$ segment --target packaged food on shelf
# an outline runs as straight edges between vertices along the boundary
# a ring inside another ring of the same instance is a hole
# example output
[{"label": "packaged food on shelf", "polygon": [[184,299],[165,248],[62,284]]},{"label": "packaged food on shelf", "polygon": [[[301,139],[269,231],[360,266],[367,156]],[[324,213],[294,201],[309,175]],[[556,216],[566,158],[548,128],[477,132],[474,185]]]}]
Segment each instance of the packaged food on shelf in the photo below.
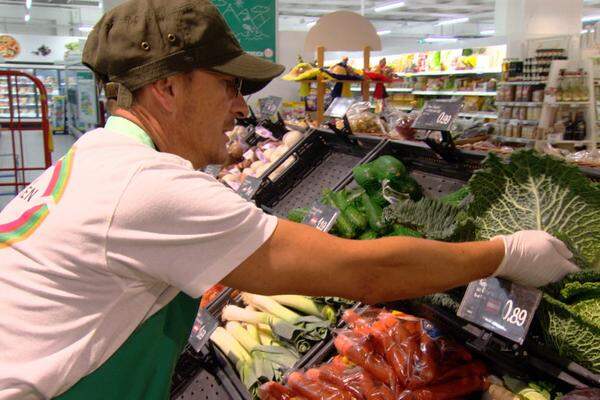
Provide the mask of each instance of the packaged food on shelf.
[{"label": "packaged food on shelf", "polygon": [[386,135],[387,129],[379,116],[371,111],[371,106],[369,102],[359,102],[352,105],[347,111],[346,115],[353,133],[364,133],[378,135]]}]

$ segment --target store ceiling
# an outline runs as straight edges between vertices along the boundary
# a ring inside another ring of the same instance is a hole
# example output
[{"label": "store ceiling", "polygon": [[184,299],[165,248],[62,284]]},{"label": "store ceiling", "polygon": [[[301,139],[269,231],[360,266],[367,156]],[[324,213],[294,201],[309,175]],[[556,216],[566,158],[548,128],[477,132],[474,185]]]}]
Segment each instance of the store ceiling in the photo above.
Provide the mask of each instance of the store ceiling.
[{"label": "store ceiling", "polygon": [[[378,30],[392,30],[391,36],[415,37],[427,33],[462,35],[466,36],[477,35],[480,31],[494,29],[494,18],[495,0],[405,0],[404,7],[377,13],[374,8],[389,3],[394,0],[278,0],[279,23],[277,28],[285,30],[308,31],[308,24],[323,15],[338,10],[346,10],[362,13],[373,22]],[[65,34],[65,26],[76,30],[78,26],[95,22],[101,14],[101,0],[33,0],[32,18],[28,26],[35,29],[34,25],[51,27],[53,23],[56,27],[56,34]],[[0,30],[9,31],[22,31],[27,26],[23,20],[24,0],[0,0]],[[469,23],[450,26],[432,28],[438,20],[469,17]],[[584,0],[585,8],[585,15],[600,14],[600,0]],[[65,12],[66,18],[57,18],[54,12]]]}]

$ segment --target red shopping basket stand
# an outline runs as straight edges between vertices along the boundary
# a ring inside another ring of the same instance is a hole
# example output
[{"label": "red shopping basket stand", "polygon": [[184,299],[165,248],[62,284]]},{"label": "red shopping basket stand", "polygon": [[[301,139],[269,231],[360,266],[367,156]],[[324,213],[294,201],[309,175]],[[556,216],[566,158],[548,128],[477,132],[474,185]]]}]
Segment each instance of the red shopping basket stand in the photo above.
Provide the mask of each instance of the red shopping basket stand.
[{"label": "red shopping basket stand", "polygon": [[[0,195],[16,195],[24,188],[38,175],[52,164],[51,154],[52,148],[52,139],[48,114],[48,101],[47,92],[41,81],[35,76],[19,71],[8,70],[0,72],[0,96],[2,107],[0,118]],[[39,154],[39,143],[28,139],[33,139],[32,135],[40,135],[43,143],[41,150],[44,154]],[[39,110],[34,118],[30,117],[32,108]],[[7,188],[11,191],[2,190]]]}]

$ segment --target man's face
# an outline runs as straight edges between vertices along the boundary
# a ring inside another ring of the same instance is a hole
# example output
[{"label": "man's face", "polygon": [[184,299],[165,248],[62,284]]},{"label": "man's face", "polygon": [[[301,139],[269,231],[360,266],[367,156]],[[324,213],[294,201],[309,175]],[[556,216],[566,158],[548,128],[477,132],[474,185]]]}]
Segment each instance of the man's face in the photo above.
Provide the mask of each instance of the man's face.
[{"label": "man's face", "polygon": [[248,111],[245,101],[238,91],[237,82],[235,78],[215,72],[201,70],[197,70],[185,76],[185,87],[181,88],[182,92],[177,101],[175,120],[183,128],[180,132],[182,141],[188,148],[184,150],[190,160],[196,168],[204,166],[199,164],[223,164],[227,158],[226,144],[228,140],[224,132],[234,128],[235,118],[245,116]]}]

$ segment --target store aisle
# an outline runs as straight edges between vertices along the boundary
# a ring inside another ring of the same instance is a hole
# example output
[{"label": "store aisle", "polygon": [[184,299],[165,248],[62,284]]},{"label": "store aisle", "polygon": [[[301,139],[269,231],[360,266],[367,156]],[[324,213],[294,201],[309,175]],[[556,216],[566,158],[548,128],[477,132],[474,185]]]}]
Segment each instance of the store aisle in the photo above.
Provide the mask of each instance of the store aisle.
[{"label": "store aisle", "polygon": [[[28,133],[23,136],[23,147],[25,163],[28,166],[39,166],[43,164],[43,143],[41,139],[41,135],[36,135],[34,131],[33,133]],[[54,145],[54,150],[52,153],[52,163],[54,163],[62,157],[69,149],[76,140],[74,136],[70,135],[53,135]],[[7,134],[3,133],[0,137],[0,152],[3,156],[0,159],[0,166],[6,168],[12,167],[12,159],[11,142]],[[0,187],[0,210],[4,208],[14,197],[14,187]],[[28,182],[33,181],[42,171],[27,172],[25,177]],[[3,173],[0,177],[0,182],[7,182],[15,180],[10,173]]]}]

